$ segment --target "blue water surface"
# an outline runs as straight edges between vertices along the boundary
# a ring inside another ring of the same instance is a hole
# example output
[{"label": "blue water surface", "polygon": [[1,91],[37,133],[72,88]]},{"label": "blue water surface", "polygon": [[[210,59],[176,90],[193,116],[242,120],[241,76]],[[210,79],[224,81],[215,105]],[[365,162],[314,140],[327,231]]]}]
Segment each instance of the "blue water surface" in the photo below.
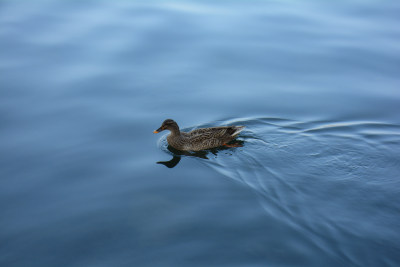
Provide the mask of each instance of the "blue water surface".
[{"label": "blue water surface", "polygon": [[[365,266],[400,266],[400,15],[400,3],[393,1],[173,1],[20,1],[2,0],[0,7],[0,266]],[[164,132],[158,135],[151,134],[167,117],[176,120],[183,130],[209,126],[230,125],[246,125],[238,140],[243,147],[220,148],[195,154],[181,153],[168,149]]]}]

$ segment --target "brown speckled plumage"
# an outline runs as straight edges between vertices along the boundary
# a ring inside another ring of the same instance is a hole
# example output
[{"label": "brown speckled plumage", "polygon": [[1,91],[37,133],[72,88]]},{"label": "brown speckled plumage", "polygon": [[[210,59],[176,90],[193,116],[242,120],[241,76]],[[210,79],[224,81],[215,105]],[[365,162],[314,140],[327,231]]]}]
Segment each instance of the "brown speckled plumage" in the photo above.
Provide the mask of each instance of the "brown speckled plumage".
[{"label": "brown speckled plumage", "polygon": [[170,119],[166,119],[163,123],[159,129],[154,132],[156,133],[165,130],[170,130],[171,132],[167,138],[168,144],[176,149],[186,151],[198,151],[212,148],[221,146],[234,139],[246,126],[227,126],[219,127],[203,128],[194,130],[190,132],[181,132],[176,122]]}]

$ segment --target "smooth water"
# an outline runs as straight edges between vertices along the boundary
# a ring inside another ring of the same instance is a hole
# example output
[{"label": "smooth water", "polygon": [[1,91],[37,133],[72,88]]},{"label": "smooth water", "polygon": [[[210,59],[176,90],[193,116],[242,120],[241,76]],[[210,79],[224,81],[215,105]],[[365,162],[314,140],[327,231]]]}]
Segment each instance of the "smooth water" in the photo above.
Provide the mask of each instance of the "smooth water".
[{"label": "smooth water", "polygon": [[[400,27],[400,3],[388,1],[230,1],[30,1],[2,0],[0,4],[0,266],[400,266]],[[183,129],[223,125],[246,125],[239,139],[243,147],[218,149],[192,154],[172,152],[167,148],[164,132],[158,135],[151,134],[167,118],[174,118]]]}]

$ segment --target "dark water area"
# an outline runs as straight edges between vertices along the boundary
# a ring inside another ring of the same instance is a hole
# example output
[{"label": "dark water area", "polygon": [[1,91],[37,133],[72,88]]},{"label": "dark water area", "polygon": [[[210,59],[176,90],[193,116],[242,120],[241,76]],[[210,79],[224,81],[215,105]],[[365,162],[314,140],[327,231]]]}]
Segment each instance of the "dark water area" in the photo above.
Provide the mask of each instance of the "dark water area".
[{"label": "dark water area", "polygon": [[[387,1],[337,1],[333,3],[314,1],[162,1],[5,1],[0,5],[0,266],[400,266],[400,21],[400,3]],[[245,129],[238,138],[243,147],[216,149],[194,154],[184,154],[168,149],[164,132],[158,135],[151,133],[167,118],[173,118],[184,129],[224,125],[245,125]]]}]

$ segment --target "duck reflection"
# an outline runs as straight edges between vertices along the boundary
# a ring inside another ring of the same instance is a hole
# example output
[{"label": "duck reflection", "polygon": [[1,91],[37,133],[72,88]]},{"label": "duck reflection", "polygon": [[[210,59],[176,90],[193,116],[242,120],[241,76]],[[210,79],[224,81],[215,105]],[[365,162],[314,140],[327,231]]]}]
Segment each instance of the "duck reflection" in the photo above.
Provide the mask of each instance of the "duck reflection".
[{"label": "duck reflection", "polygon": [[244,141],[240,140],[233,140],[235,141],[229,143],[225,146],[199,151],[194,152],[186,151],[181,151],[176,149],[171,146],[168,146],[167,149],[173,154],[173,158],[171,160],[167,161],[159,161],[155,163],[160,164],[161,164],[169,168],[174,168],[180,161],[182,156],[189,156],[196,157],[204,159],[208,159],[207,155],[210,153],[214,155],[215,157],[221,151],[223,151],[231,149],[237,147],[243,147],[244,143]]}]

